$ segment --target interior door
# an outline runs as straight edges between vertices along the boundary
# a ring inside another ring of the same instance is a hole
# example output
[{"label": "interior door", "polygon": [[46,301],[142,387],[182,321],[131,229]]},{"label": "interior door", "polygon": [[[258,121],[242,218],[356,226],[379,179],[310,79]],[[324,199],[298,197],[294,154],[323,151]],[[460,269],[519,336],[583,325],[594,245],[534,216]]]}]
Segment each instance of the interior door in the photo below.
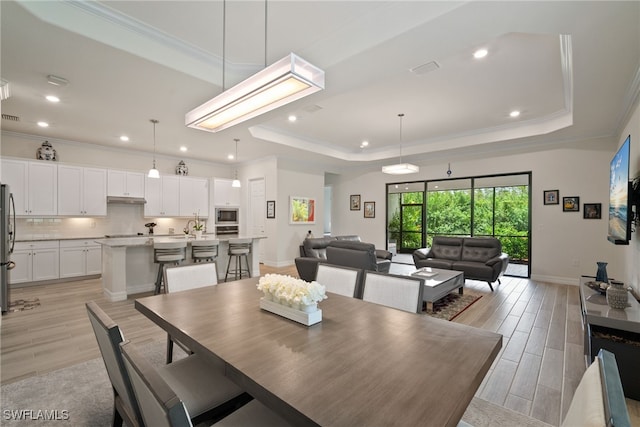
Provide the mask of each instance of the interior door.
[{"label": "interior door", "polygon": [[[249,214],[247,215],[248,221],[248,234],[255,236],[263,236],[265,232],[266,204],[265,187],[265,182],[264,178],[258,178],[249,180]],[[263,263],[264,257],[265,245],[259,245],[260,248],[259,261]]]}]

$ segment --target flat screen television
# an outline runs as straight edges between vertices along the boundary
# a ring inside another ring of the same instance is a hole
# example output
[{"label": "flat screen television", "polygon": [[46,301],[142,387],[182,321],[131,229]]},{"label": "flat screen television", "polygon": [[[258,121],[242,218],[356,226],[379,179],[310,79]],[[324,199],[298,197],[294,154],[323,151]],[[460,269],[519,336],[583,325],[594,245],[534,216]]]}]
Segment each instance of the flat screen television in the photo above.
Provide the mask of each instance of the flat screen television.
[{"label": "flat screen television", "polygon": [[610,166],[609,207],[608,234],[608,240],[613,243],[619,245],[626,245],[630,243],[632,224],[631,217],[630,194],[629,168],[630,148],[630,134],[619,149],[611,161]]}]

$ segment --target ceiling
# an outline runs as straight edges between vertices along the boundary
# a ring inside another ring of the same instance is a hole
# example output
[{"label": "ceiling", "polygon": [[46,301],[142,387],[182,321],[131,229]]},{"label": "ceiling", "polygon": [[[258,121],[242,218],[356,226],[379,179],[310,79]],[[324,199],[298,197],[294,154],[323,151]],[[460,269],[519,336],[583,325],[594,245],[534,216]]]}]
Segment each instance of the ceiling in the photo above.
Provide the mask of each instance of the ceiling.
[{"label": "ceiling", "polygon": [[[0,77],[9,83],[11,96],[1,103],[2,114],[19,117],[19,121],[2,119],[2,132],[33,135],[52,141],[63,140],[153,152],[152,118],[157,120],[157,154],[229,164],[228,154],[234,152],[234,138],[240,138],[238,162],[269,156],[322,165],[329,171],[374,167],[398,161],[400,152],[414,163],[507,151],[527,150],[597,140],[614,141],[638,96],[640,81],[640,2],[568,2],[288,1],[272,0],[265,2],[227,0],[224,14],[222,1],[184,1],[16,2],[0,1],[2,43]],[[223,131],[214,134],[184,127],[184,114],[290,52],[294,52],[325,71],[326,86],[323,91]],[[69,83],[64,88],[47,83],[48,74],[65,78]],[[488,55],[479,61],[471,56],[478,47],[488,49]],[[43,98],[53,93],[62,100],[54,105]],[[38,128],[37,121],[49,121],[49,128]],[[522,112],[516,119],[508,115],[513,109]],[[295,123],[287,121],[291,113],[299,117]],[[122,134],[131,137],[128,142],[119,141]],[[405,114],[401,126],[398,113]]]}]

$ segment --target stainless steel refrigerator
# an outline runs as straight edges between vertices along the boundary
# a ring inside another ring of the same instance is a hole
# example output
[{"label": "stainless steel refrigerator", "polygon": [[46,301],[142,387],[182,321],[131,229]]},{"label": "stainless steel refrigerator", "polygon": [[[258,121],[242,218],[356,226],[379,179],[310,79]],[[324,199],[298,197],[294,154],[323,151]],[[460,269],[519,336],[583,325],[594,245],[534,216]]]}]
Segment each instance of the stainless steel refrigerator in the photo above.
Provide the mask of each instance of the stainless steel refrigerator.
[{"label": "stainless steel refrigerator", "polygon": [[10,260],[10,256],[13,251],[15,240],[15,207],[13,197],[7,184],[0,184],[0,265],[1,269],[0,274],[0,296],[1,310],[3,315],[8,309],[9,297],[8,271],[16,265]]}]

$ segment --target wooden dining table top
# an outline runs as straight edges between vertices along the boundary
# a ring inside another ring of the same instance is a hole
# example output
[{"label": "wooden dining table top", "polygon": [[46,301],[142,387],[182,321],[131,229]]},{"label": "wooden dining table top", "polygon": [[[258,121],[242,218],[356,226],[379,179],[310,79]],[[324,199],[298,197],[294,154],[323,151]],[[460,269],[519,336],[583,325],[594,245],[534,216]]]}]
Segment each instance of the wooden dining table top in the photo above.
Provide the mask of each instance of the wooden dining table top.
[{"label": "wooden dining table top", "polygon": [[197,353],[224,360],[226,375],[253,396],[295,425],[346,426],[456,426],[501,348],[502,336],[495,333],[418,314],[410,313],[331,293],[318,305],[322,310],[322,321],[310,327],[258,308],[262,293],[256,289],[257,277],[198,289],[137,299],[134,304],[139,311]]}]

